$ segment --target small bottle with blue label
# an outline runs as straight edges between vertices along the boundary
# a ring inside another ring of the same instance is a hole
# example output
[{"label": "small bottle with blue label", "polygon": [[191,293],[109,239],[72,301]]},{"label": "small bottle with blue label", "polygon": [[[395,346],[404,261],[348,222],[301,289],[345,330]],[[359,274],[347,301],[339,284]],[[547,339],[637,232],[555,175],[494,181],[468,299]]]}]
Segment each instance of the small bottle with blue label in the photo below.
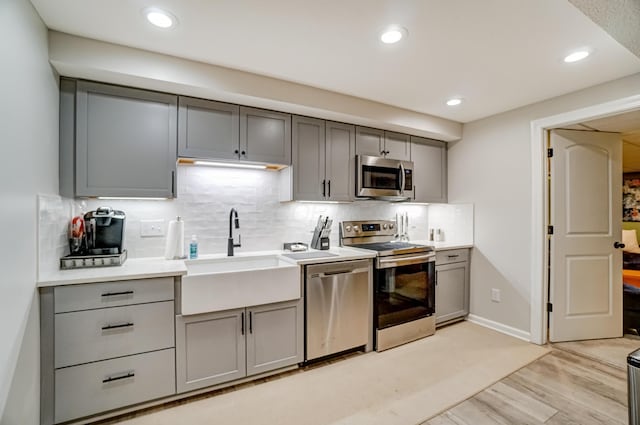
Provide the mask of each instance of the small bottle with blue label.
[{"label": "small bottle with blue label", "polygon": [[196,235],[192,235],[191,241],[189,245],[189,258],[192,259],[197,259],[198,257],[198,243]]}]

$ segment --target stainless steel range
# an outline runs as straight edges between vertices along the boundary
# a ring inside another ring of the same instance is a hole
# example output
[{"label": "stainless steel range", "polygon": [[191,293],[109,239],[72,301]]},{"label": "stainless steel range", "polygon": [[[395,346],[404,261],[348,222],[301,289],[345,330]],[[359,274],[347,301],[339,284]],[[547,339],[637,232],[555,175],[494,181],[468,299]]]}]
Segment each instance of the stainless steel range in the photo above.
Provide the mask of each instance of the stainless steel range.
[{"label": "stainless steel range", "polygon": [[374,285],[375,289],[374,308],[375,348],[378,352],[433,334],[435,330],[435,253],[432,247],[394,240],[398,237],[395,222],[386,220],[372,220],[368,221],[347,221],[340,223],[340,239],[341,245],[377,251],[374,267]]}]

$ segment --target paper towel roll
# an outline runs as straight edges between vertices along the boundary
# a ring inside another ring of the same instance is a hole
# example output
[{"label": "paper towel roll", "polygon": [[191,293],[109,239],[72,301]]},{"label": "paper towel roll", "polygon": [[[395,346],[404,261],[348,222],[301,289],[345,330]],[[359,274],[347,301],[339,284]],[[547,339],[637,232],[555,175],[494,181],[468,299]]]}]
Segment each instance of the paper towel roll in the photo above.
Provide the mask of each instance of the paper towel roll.
[{"label": "paper towel roll", "polygon": [[165,258],[169,259],[184,258],[184,221],[178,216],[177,219],[169,221],[165,250]]}]

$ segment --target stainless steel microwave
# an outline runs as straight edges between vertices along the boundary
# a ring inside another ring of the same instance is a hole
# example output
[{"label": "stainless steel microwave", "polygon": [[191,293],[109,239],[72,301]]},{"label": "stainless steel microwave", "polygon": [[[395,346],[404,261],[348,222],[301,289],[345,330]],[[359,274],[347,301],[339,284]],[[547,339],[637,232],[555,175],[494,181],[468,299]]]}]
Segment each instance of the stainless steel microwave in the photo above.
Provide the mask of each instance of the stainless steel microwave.
[{"label": "stainless steel microwave", "polygon": [[385,199],[392,200],[405,200],[413,198],[413,163],[410,161],[406,161],[363,155],[356,155],[356,197]]}]

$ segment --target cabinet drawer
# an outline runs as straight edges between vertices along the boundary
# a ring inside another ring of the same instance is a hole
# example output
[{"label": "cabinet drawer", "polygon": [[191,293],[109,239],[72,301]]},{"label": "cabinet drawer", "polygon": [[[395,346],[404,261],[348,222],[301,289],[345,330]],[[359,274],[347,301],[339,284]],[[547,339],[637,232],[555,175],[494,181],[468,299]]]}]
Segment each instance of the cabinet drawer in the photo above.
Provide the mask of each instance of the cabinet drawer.
[{"label": "cabinet drawer", "polygon": [[173,347],[174,343],[174,308],[173,301],[101,309],[55,314],[55,367],[57,368],[106,359]]},{"label": "cabinet drawer", "polygon": [[462,249],[456,249],[440,251],[436,251],[436,265],[441,265],[451,263],[460,262],[464,262],[468,260],[469,249],[464,248]]},{"label": "cabinet drawer", "polygon": [[156,278],[87,284],[55,287],[54,296],[55,313],[93,309],[151,302],[173,300],[174,294],[173,277]]},{"label": "cabinet drawer", "polygon": [[60,369],[55,371],[55,422],[57,423],[85,416],[170,395],[175,394],[175,349],[169,349]]}]

